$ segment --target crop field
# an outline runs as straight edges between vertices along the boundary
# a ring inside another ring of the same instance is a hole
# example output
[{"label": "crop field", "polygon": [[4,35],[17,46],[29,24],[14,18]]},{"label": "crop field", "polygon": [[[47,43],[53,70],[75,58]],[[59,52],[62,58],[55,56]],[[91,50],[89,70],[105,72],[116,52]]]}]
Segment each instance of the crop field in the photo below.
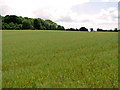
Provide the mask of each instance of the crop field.
[{"label": "crop field", "polygon": [[48,31],[26,30],[23,31],[21,30],[14,31],[10,30],[11,31],[4,30],[6,31],[2,31],[2,87],[5,88],[118,88],[118,33],[116,32],[88,32],[56,31]]}]

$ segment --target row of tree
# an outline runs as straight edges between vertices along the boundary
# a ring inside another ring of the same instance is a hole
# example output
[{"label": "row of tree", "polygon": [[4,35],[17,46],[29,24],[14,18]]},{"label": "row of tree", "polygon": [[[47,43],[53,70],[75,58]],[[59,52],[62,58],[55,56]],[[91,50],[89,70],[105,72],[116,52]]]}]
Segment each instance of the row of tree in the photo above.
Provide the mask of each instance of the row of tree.
[{"label": "row of tree", "polygon": [[88,31],[88,29],[84,27],[82,27],[79,29],[75,28],[77,29],[71,28],[66,29],[66,31]]},{"label": "row of tree", "polygon": [[[87,28],[83,27],[82,27],[79,29],[75,28],[77,29],[71,28],[65,30],[67,31],[89,31]],[[119,31],[116,27],[113,31],[112,29],[110,30],[105,30],[97,28],[97,31],[100,32],[116,32],[120,31],[120,29]],[[91,32],[96,31],[92,28],[90,28],[90,30]]]},{"label": "row of tree", "polygon": [[24,17],[13,15],[6,15],[5,17],[1,16],[2,18],[2,29],[5,30],[27,30],[25,29],[34,30],[65,30],[65,28],[63,26],[59,25],[58,25],[52,21],[50,20],[44,20],[40,18],[34,18],[36,19],[32,18]]},{"label": "row of tree", "polygon": [[[0,19],[1,17],[0,21],[2,18],[2,29],[5,30],[59,30],[74,31],[89,31],[87,28],[83,27],[82,27],[79,29],[75,28],[77,29],[71,28],[65,29],[64,26],[58,25],[54,22],[48,19],[46,20],[44,20],[40,18],[32,18],[24,17],[13,15],[7,15],[4,17],[0,15]],[[98,27],[97,31],[108,32],[117,32],[120,31],[116,28],[113,30],[107,30],[99,29]],[[96,31],[92,28],[90,28],[90,30],[91,32]]]},{"label": "row of tree", "polygon": [[99,29],[98,27],[97,31],[102,32],[119,32],[120,30],[119,31],[116,27],[114,30],[110,29],[111,30],[107,30]]}]

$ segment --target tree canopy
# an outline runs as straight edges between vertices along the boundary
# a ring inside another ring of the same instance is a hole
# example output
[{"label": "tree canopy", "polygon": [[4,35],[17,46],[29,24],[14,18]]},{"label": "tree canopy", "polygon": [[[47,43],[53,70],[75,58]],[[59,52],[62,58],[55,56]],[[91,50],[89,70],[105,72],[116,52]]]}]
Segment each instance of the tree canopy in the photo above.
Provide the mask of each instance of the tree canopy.
[{"label": "tree canopy", "polygon": [[23,29],[27,30],[25,29],[36,30],[65,30],[64,26],[58,25],[52,21],[48,19],[46,20],[44,20],[40,18],[32,18],[24,17],[13,15],[6,15],[4,18],[2,15],[2,29],[5,30],[25,30]]}]

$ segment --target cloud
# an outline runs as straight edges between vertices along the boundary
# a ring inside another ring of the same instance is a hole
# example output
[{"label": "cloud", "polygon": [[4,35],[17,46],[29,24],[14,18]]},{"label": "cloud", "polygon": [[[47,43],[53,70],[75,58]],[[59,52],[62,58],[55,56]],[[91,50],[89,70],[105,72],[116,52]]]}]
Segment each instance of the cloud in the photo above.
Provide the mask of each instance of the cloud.
[{"label": "cloud", "polygon": [[9,14],[10,8],[9,6],[5,5],[1,5],[0,8],[1,8],[0,12],[0,16],[1,15]]},{"label": "cloud", "polygon": [[48,11],[48,8],[50,7],[43,7],[45,8],[40,8],[34,11],[33,12],[34,16],[37,18],[47,19],[51,18],[50,8]]},{"label": "cloud", "polygon": [[103,8],[99,14],[98,16],[97,14],[96,20],[96,24],[100,27],[104,27],[105,29],[109,28],[107,29],[111,28],[110,29],[117,27],[118,27],[118,17],[117,19],[118,15],[118,11],[117,8],[113,7],[109,8],[105,10]]},{"label": "cloud", "polygon": [[117,8],[113,7],[110,8],[109,8],[106,10],[102,9],[100,13],[101,14],[99,14],[97,19],[101,20],[101,22],[107,22],[105,23],[110,22],[112,23],[114,21],[118,21],[116,20],[118,19],[113,17],[118,17],[118,12]]},{"label": "cloud", "polygon": [[90,2],[119,2],[120,0],[90,0]]},{"label": "cloud", "polygon": [[110,2],[119,2],[120,0],[103,0],[101,1]]},{"label": "cloud", "polygon": [[85,3],[81,5],[79,4],[72,6],[71,11],[72,9],[72,13],[73,12],[80,15],[83,14],[90,14],[90,15],[98,13],[102,10],[100,9],[107,9],[113,7],[118,7],[118,4],[115,2],[87,2],[89,3]]},{"label": "cloud", "polygon": [[78,27],[77,28],[84,26],[84,27],[97,29],[98,28],[108,29],[112,29],[116,27],[118,27],[118,17],[117,19],[118,15],[118,12],[116,7],[110,7],[112,8],[102,9],[101,8],[100,12],[92,15],[86,14],[81,15],[77,14],[73,14],[72,12],[71,17],[72,21],[73,20],[69,25],[67,23],[61,22],[57,22],[59,23],[66,26],[68,28],[73,26],[74,28]]},{"label": "cloud", "polygon": [[39,9],[41,10],[42,8],[44,11],[44,8],[48,7],[50,8],[47,8],[47,12],[52,13],[53,9],[54,9],[58,12],[56,13],[60,12],[64,12],[63,13],[71,7],[73,5],[80,4],[90,1],[88,0],[83,0],[85,1],[77,0],[33,0],[35,1],[31,0],[0,0],[1,4],[0,5],[6,5],[10,7],[11,7],[11,13],[15,14],[19,14],[23,15],[22,12],[23,14],[24,12],[24,16],[30,14],[29,17],[31,14],[31,17],[35,16],[34,13],[30,13],[33,12]]},{"label": "cloud", "polygon": [[63,17],[59,18],[61,19],[56,20],[56,22],[69,22],[67,23],[73,22],[72,18],[70,16],[67,16]]},{"label": "cloud", "polygon": [[41,3],[43,4],[38,6],[40,7],[38,8],[33,11],[33,13],[35,17],[38,16],[44,17],[45,15],[45,19],[47,15],[48,17],[48,18],[56,20],[55,21],[60,19],[61,17],[70,16],[68,15],[72,13],[71,12],[70,8],[74,5],[78,4],[82,4],[89,1],[90,0],[79,1],[81,0],[63,0],[65,1],[61,0],[62,1],[58,0],[60,1],[56,0],[45,0]]},{"label": "cloud", "polygon": [[90,23],[88,22],[93,23],[93,21],[88,19],[81,20],[82,23]]}]

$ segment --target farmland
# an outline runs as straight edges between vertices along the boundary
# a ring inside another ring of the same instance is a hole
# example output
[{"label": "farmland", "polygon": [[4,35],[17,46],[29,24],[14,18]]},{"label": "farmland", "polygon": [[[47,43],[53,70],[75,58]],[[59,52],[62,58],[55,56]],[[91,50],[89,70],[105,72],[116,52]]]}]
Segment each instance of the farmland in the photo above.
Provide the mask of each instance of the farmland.
[{"label": "farmland", "polygon": [[22,31],[3,30],[2,33],[2,87],[5,88],[91,88],[118,88],[118,33],[116,32],[88,32],[56,31],[44,31],[30,30]]}]

